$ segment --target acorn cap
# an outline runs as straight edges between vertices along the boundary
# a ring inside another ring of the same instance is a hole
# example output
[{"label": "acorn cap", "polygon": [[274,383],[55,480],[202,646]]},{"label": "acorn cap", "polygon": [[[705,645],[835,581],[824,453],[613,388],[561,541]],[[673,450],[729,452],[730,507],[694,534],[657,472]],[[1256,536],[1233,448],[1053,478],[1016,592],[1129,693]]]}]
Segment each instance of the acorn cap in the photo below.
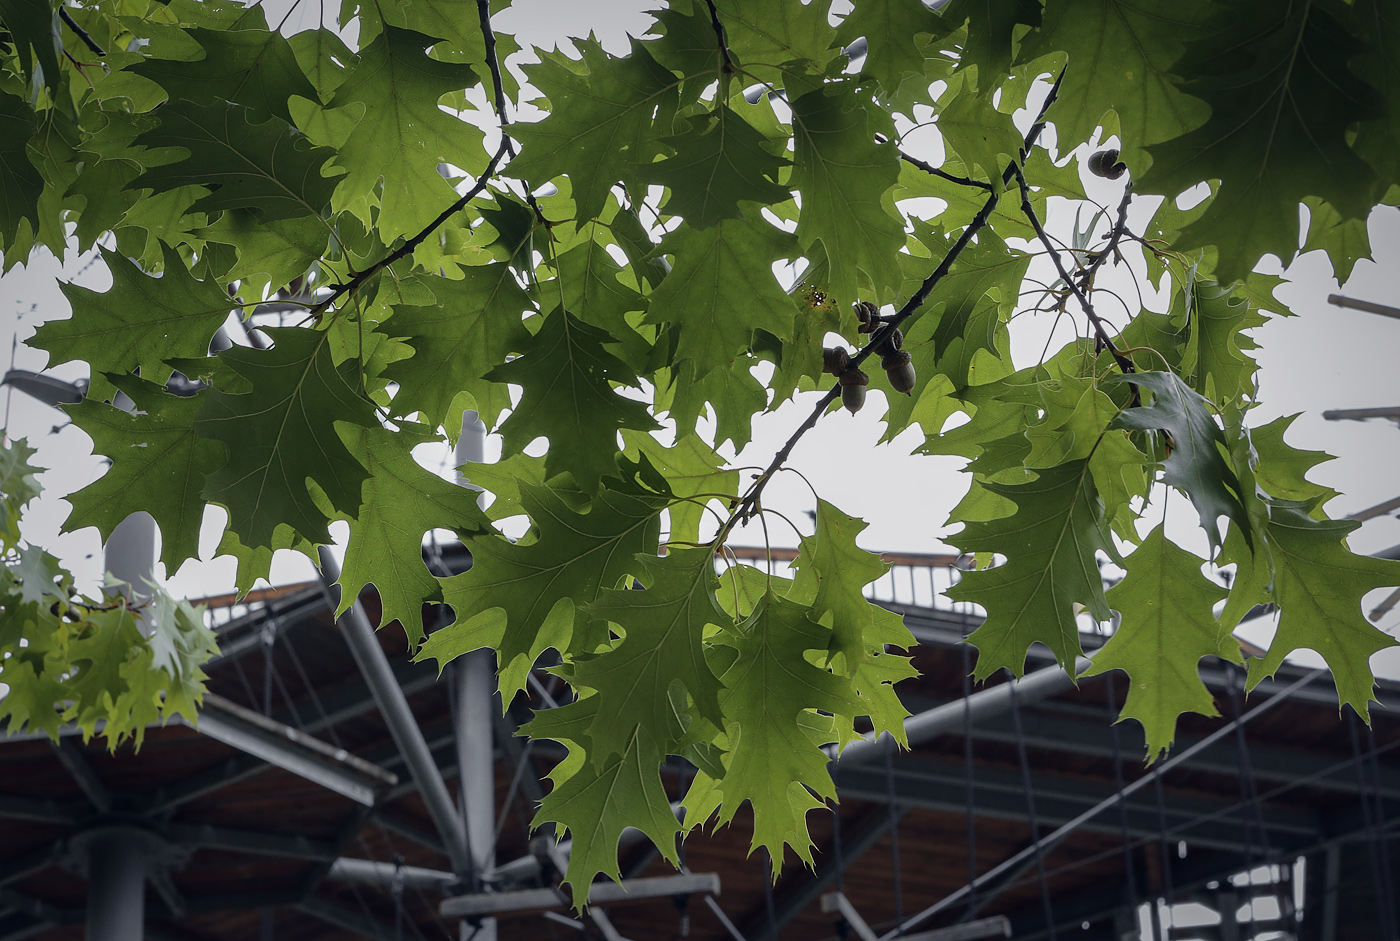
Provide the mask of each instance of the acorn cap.
[{"label": "acorn cap", "polygon": [[907,351],[896,349],[895,351],[885,354],[881,360],[881,367],[887,371],[901,367],[910,363],[912,359],[911,354]]},{"label": "acorn cap", "polygon": [[868,375],[863,371],[857,368],[848,369],[839,376],[840,385],[845,386],[865,386],[869,385],[870,380]]}]

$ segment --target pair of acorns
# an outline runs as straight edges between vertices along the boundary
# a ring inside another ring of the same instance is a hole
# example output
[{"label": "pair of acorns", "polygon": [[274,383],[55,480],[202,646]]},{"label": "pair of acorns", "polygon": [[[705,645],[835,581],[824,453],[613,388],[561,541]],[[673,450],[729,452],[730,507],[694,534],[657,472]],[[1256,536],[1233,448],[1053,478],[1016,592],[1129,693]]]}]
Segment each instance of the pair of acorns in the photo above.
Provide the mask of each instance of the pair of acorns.
[{"label": "pair of acorns", "polygon": [[[850,365],[850,355],[844,347],[824,349],[823,371],[837,376],[840,385],[842,404],[853,414],[863,408],[870,377],[863,371]],[[911,355],[901,348],[903,336],[899,328],[893,328],[874,349],[881,357],[881,366],[885,371],[891,386],[895,391],[907,394],[914,388],[916,377]],[[860,324],[858,333],[873,334],[883,325],[876,304],[860,300],[853,305]]]}]

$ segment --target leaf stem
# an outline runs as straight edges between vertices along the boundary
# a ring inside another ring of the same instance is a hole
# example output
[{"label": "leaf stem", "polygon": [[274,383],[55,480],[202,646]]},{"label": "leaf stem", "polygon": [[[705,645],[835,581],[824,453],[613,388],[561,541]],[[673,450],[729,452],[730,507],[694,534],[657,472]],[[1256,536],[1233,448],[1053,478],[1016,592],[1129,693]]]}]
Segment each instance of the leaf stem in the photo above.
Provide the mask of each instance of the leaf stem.
[{"label": "leaf stem", "polygon": [[[856,368],[882,346],[898,327],[919,311],[935,287],[947,276],[958,257],[979,231],[986,225],[999,202],[1000,191],[991,189],[982,207],[963,231],[938,266],[894,315],[882,321],[882,326],[871,334],[869,342],[850,360],[849,368]],[[775,473],[786,461],[799,440],[814,426],[827,409],[840,395],[840,384],[836,383],[820,400],[734,507],[730,519],[717,536],[718,541],[725,539],[735,524],[746,520],[753,515],[762,492]],[[1018,159],[1010,162],[1002,174],[1003,187],[1020,174],[1020,163],[1025,160],[1035,145],[1046,124],[1046,114],[1057,98],[1066,71],[1062,68],[1041,106],[1035,122],[1025,135]]]},{"label": "leaf stem", "polygon": [[[1029,185],[1019,164],[1013,163],[1010,168],[1019,186],[1021,194],[1021,209],[1031,224],[1037,236],[1047,250],[1060,276],[1069,287],[1088,319],[1098,341],[1113,357],[1125,374],[1135,371],[1132,360],[1120,352],[1112,340],[1102,318],[1098,315],[1086,294],[1081,279],[1071,277],[1037,215],[1031,202]],[[1102,260],[1102,255],[1089,270],[1093,270]]]},{"label": "leaf stem", "polygon": [[[896,150],[903,161],[925,172],[953,183],[989,191],[993,188],[989,182],[958,176],[947,172],[921,159],[908,154],[896,145]],[[887,138],[880,134],[875,134],[876,143],[887,143]]]}]

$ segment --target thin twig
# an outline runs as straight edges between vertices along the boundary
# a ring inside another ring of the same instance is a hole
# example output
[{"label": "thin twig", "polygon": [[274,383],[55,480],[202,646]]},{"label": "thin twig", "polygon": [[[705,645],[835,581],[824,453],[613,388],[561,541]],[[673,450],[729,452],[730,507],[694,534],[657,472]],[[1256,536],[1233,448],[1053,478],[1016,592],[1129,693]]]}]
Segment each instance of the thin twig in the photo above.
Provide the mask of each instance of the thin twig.
[{"label": "thin twig", "polygon": [[[919,158],[913,156],[896,147],[901,160],[925,172],[956,184],[977,188],[988,191],[993,188],[989,182],[958,176],[947,172]],[[884,143],[888,140],[883,135],[875,134],[876,143]]]},{"label": "thin twig", "polygon": [[[506,151],[512,159],[517,155],[515,143],[507,131],[510,121],[507,114],[502,72],[488,0],[478,0],[477,6],[484,45],[485,55],[493,85],[493,101]],[[548,230],[550,224],[527,184],[522,181],[526,201],[540,223]]]},{"label": "thin twig", "polygon": [[375,274],[411,254],[426,238],[483,191],[507,152],[506,142],[503,138],[503,143],[497,150],[474,185],[430,223],[396,250],[355,275],[347,282],[331,286],[332,293],[309,310],[310,318],[319,317],[338,298],[353,291]]},{"label": "thin twig", "polygon": [[1021,209],[1031,224],[1038,238],[1046,248],[1060,276],[1069,287],[1085,314],[1099,342],[1114,358],[1124,373],[1134,372],[1132,360],[1117,349],[1103,321],[1094,309],[1078,279],[1072,278],[1062,262],[1058,252],[1045,231],[1031,203],[1029,185],[1019,165],[1013,165],[1012,169],[1021,192]]},{"label": "thin twig", "polygon": [[97,57],[105,57],[106,53],[100,45],[92,38],[90,34],[77,23],[65,7],[59,6],[59,17]]},{"label": "thin twig", "polygon": [[1106,259],[1116,253],[1118,244],[1126,231],[1126,218],[1128,207],[1133,195],[1133,189],[1131,183],[1126,186],[1118,208],[1118,215],[1106,246],[1081,275],[1081,282],[1086,287],[1091,283],[1094,275]]},{"label": "thin twig", "polygon": [[[888,339],[898,327],[919,311],[937,284],[945,278],[964,249],[987,222],[999,203],[1000,193],[992,189],[978,213],[964,230],[936,269],[922,283],[920,287],[893,316],[883,321],[881,328],[873,332],[870,341],[849,361],[849,368],[855,369]],[[831,388],[787,441],[734,507],[729,523],[721,530],[718,539],[723,540],[734,524],[751,516],[768,481],[789,456],[800,439],[814,426],[828,408],[840,395],[840,383]],[[1063,68],[1043,102],[1036,120],[1026,135],[1018,158],[1010,163],[1003,173],[1002,182],[1005,187],[1020,171],[1019,163],[1028,157],[1045,126],[1045,116],[1058,95],[1065,73]]]}]

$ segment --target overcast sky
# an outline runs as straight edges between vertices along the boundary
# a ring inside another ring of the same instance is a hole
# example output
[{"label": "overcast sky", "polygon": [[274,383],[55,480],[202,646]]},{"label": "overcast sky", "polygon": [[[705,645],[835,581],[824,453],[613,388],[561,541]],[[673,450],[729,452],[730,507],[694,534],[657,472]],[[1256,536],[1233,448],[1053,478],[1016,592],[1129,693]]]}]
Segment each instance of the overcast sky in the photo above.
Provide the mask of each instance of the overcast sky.
[{"label": "overcast sky", "polygon": [[[1393,359],[1400,346],[1400,321],[1327,305],[1327,295],[1339,290],[1325,256],[1315,252],[1297,261],[1285,274],[1290,283],[1279,292],[1298,317],[1274,319],[1253,334],[1261,346],[1261,405],[1252,415],[1257,426],[1279,415],[1301,412],[1288,439],[1296,447],[1328,451],[1338,459],[1314,471],[1314,478],[1343,492],[1330,506],[1339,517],[1400,494],[1400,477],[1385,469],[1400,466],[1400,430],[1388,422],[1325,422],[1320,414],[1327,409],[1400,404]],[[890,445],[878,445],[884,401],[876,384],[861,414],[831,413],[795,449],[791,461],[828,501],[871,522],[862,543],[872,550],[943,552],[946,516],[967,489],[960,460],[909,456],[922,437],[908,431]],[[98,477],[103,469],[85,434],[66,424],[66,416],[17,393],[4,395],[9,435],[37,445],[47,494],[33,505],[24,523],[26,538],[55,552],[90,587],[100,576],[100,544],[94,529],[58,536],[69,507],[59,498]],[[58,275],[102,291],[109,282],[101,263],[88,267],[90,257],[70,258],[65,266],[50,257],[36,257],[28,268],[16,268],[0,279],[0,329],[15,339],[14,366],[36,370],[46,367],[46,355],[22,345],[41,321],[68,316],[68,305],[53,283]],[[518,0],[496,20],[500,30],[547,47],[562,37],[595,31],[612,52],[626,50],[626,33],[646,30],[648,0],[564,3],[553,0]],[[1382,207],[1370,219],[1371,238],[1377,262],[1360,262],[1343,293],[1384,303],[1400,303],[1392,284],[1400,259],[1400,210]],[[740,456],[740,463],[764,465],[811,408],[811,395],[756,422],[754,444]],[[175,593],[196,597],[227,590],[232,584],[233,560],[188,563],[167,584]],[[795,475],[783,474],[767,489],[764,502],[804,526],[812,503],[809,489]],[[1351,540],[1356,551],[1372,552],[1400,543],[1400,522],[1387,517],[1367,523]],[[1194,517],[1183,498],[1175,497],[1170,532],[1186,547],[1203,551],[1203,540],[1192,532]],[[277,581],[299,581],[312,576],[308,564],[285,552],[273,571]],[[1020,366],[1038,355],[1046,327],[1031,327],[1013,349]],[[217,540],[223,512],[211,511],[202,548],[206,558]],[[769,525],[775,544],[793,545],[796,537],[779,525]],[[1116,202],[1118,190],[1094,179],[1099,198]],[[272,23],[288,8],[287,0],[266,3]],[[69,380],[83,374],[83,366],[72,364],[54,371]],[[761,532],[739,532],[736,542],[761,543]],[[1377,667],[1400,676],[1400,657]],[[1394,613],[1381,625],[1392,630],[1400,620]],[[1254,629],[1255,639],[1266,640],[1267,628]],[[292,16],[288,29],[308,28]]]}]

